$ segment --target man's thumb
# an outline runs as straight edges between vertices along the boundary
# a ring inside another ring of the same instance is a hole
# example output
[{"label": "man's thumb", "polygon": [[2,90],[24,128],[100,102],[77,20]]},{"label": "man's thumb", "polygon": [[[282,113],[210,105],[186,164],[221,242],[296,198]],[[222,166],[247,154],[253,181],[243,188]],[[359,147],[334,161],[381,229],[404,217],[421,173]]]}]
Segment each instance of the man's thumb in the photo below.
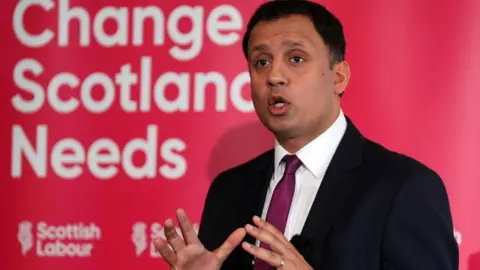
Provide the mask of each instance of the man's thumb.
[{"label": "man's thumb", "polygon": [[233,232],[220,247],[216,249],[213,253],[216,254],[217,258],[219,259],[222,264],[225,260],[236,247],[241,243],[244,238],[246,234],[246,232],[244,228],[239,228]]}]

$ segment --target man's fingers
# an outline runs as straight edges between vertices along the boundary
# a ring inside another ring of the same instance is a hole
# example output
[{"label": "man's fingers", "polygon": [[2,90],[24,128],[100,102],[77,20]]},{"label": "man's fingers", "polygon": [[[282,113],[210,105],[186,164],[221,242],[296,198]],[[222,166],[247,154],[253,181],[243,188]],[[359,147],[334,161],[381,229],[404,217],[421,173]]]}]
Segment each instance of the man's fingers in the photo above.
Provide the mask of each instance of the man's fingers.
[{"label": "man's fingers", "polygon": [[249,243],[243,241],[242,245],[243,249],[258,259],[260,259],[271,265],[275,267],[277,267],[281,265],[282,259],[281,255],[278,254],[269,250],[267,250],[261,247],[258,247]]},{"label": "man's fingers", "polygon": [[289,247],[293,247],[286,237],[275,227],[271,224],[266,221],[261,219],[257,216],[254,216],[253,219],[254,224],[260,228],[265,230],[272,234],[275,238],[282,242],[285,246]]},{"label": "man's fingers", "polygon": [[223,262],[237,246],[241,243],[244,238],[246,234],[246,232],[244,228],[239,228],[233,232],[220,247],[216,249],[213,253],[216,254],[217,258],[219,258],[220,262]]},{"label": "man's fingers", "polygon": [[272,251],[274,251],[280,254],[285,255],[289,252],[287,247],[283,242],[268,231],[264,229],[253,226],[249,224],[247,224],[245,228],[246,228],[246,232],[260,241],[268,245]]},{"label": "man's fingers", "polygon": [[170,265],[175,265],[176,263],[176,256],[172,249],[170,247],[168,243],[160,237],[156,237],[153,241],[155,247],[165,261]]},{"label": "man's fingers", "polygon": [[185,244],[182,238],[178,235],[173,222],[171,219],[167,219],[165,223],[164,232],[167,240],[175,252],[178,252],[185,247]]},{"label": "man's fingers", "polygon": [[183,237],[187,244],[200,244],[200,242],[195,231],[193,226],[191,222],[183,209],[178,209],[177,212],[177,218],[179,222],[180,228],[182,232]]}]

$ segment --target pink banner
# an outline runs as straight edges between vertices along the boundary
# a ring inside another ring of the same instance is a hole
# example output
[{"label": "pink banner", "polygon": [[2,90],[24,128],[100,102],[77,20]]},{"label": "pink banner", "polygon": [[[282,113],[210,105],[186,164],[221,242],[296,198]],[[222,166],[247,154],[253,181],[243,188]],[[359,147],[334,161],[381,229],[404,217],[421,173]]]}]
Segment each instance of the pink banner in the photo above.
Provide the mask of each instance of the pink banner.
[{"label": "pink banner", "polygon": [[[162,235],[162,223],[180,207],[184,208],[198,227],[207,190],[214,177],[222,171],[249,159],[273,146],[273,138],[257,119],[251,103],[247,67],[241,51],[241,39],[250,15],[262,1],[191,1],[113,0],[91,1],[69,0],[2,1],[0,13],[2,34],[1,98],[1,193],[3,242],[0,248],[2,269],[168,269],[151,244],[152,237]],[[457,242],[460,246],[460,270],[480,270],[480,171],[476,168],[480,162],[480,90],[480,2],[476,0],[415,1],[411,0],[330,1],[322,1],[343,23],[347,40],[347,59],[352,69],[352,78],[343,100],[343,109],[366,136],[394,150],[410,155],[437,171],[444,180],[450,196]]]}]

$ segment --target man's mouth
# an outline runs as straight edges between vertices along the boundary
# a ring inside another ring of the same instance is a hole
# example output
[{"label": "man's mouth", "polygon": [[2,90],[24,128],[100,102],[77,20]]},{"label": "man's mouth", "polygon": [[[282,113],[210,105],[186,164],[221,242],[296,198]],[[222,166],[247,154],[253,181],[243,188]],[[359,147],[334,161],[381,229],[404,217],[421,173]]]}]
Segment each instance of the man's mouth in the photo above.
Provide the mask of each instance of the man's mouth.
[{"label": "man's mouth", "polygon": [[277,116],[284,115],[287,111],[287,110],[289,103],[286,99],[281,96],[277,95],[278,96],[272,96],[269,101],[269,111],[271,115]]},{"label": "man's mouth", "polygon": [[274,106],[275,107],[282,107],[288,103],[283,97],[279,96],[272,96],[270,100],[270,105]]}]

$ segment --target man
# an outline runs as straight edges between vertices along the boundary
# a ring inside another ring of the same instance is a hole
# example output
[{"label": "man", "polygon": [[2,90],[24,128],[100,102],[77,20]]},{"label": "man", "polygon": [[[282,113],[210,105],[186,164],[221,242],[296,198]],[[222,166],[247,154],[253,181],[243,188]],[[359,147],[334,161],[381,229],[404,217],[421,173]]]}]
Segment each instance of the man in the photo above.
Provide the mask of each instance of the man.
[{"label": "man", "polygon": [[453,227],[448,198],[443,182],[435,172],[409,157],[390,151],[363,137],[340,107],[340,100],[350,78],[349,66],[344,59],[345,41],[341,23],[322,6],[308,1],[276,1],[263,4],[255,13],[248,24],[243,46],[251,78],[251,93],[256,112],[263,123],[276,137],[276,148],[245,163],[222,173],[214,180],[208,192],[198,237],[184,211],[180,209],[177,214],[184,240],[173,230],[173,221],[169,219],[165,223],[168,243],[159,238],[154,241],[163,258],[175,269],[312,269],[373,270],[377,269],[440,270],[458,269],[458,249],[453,234]]}]

